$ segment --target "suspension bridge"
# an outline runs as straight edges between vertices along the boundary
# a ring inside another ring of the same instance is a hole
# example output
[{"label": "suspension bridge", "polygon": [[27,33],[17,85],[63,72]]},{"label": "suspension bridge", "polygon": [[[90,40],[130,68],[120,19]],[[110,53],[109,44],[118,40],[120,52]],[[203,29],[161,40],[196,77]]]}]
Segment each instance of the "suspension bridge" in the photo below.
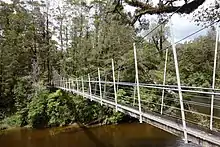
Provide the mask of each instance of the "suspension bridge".
[{"label": "suspension bridge", "polygon": [[[116,79],[114,60],[112,59],[111,71],[106,74],[98,68],[95,72],[88,74],[89,75],[76,78],[70,78],[72,77],[65,78],[56,73],[51,84],[56,88],[82,96],[82,97],[114,109],[118,111],[139,119],[140,123],[145,122],[159,128],[176,135],[182,137],[185,143],[192,142],[202,146],[220,146],[220,89],[215,89],[217,59],[219,36],[218,29],[216,29],[216,42],[215,46],[212,85],[210,88],[187,86],[181,85],[176,45],[179,42],[174,42],[173,36],[171,30],[171,43],[172,45],[165,48],[166,53],[163,82],[162,84],[158,84],[140,83],[139,80],[137,52],[135,42],[133,45],[134,54],[135,82],[120,81],[120,74]],[[166,85],[166,75],[168,48],[172,48],[174,62],[176,75],[177,85]],[[206,27],[197,31],[184,38],[185,39],[197,33]]]}]

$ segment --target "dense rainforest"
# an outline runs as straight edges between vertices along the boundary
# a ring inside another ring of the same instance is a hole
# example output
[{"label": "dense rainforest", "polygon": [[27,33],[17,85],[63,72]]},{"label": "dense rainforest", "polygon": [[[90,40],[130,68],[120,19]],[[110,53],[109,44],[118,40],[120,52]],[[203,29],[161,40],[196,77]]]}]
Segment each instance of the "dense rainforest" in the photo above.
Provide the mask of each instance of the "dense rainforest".
[{"label": "dense rainforest", "polygon": [[[152,1],[134,0],[70,0],[56,1],[44,0],[40,1],[28,0],[12,0],[10,3],[0,0],[0,119],[3,128],[9,126],[22,126],[29,125],[33,127],[66,125],[78,121],[86,124],[97,122],[106,124],[121,121],[125,116],[110,109],[86,100],[79,96],[69,94],[59,90],[53,89],[51,84],[55,73],[67,77],[75,78],[96,72],[98,67],[106,73],[111,72],[111,59],[114,59],[116,67],[117,73],[120,71],[120,81],[124,81],[135,82],[135,72],[133,52],[133,43],[136,42],[138,53],[138,63],[140,82],[151,83],[163,83],[163,73],[165,58],[165,48],[170,45],[169,38],[170,34],[168,22],[169,16],[173,13],[177,13],[183,15],[193,15],[193,21],[202,26],[212,23],[219,20],[219,2],[217,1],[208,7],[204,7],[205,0],[193,0],[189,2],[185,0],[182,5],[175,5],[176,0],[171,1],[161,0],[156,5]],[[216,28],[215,25],[208,28],[207,34],[193,39],[193,40],[180,42],[177,46],[182,85],[192,86],[211,87],[215,41],[215,32]],[[168,52],[167,76],[166,83],[172,85],[176,85],[174,64],[172,52]],[[151,92],[147,91],[141,90],[142,98],[154,102],[156,101],[155,97]],[[216,88],[220,88],[219,77],[219,72],[217,72]],[[122,97],[126,95],[125,91],[119,89],[118,94]],[[156,14],[153,21],[144,16]],[[126,6],[133,7],[135,11],[132,14]],[[172,105],[180,105],[176,102],[168,102]],[[158,28],[154,29],[157,24],[161,24]],[[219,70],[219,62],[216,69]],[[149,33],[145,38],[142,36]]]}]

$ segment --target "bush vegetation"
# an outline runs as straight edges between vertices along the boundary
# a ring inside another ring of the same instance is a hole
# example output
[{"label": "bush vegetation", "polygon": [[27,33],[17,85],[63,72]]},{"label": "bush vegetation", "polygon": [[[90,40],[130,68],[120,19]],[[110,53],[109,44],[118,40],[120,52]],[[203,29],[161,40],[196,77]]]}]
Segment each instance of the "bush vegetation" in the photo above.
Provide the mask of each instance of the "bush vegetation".
[{"label": "bush vegetation", "polygon": [[[101,72],[101,79],[104,79],[107,73],[112,75],[111,59],[114,59],[116,73],[120,72],[120,81],[135,82],[135,73],[133,43],[136,41],[139,76],[140,83],[150,83],[159,84],[163,83],[163,74],[165,58],[165,48],[171,44],[169,40],[170,34],[168,22],[163,20],[167,19],[166,15],[162,15],[153,21],[142,18],[136,19],[141,25],[132,25],[129,23],[130,13],[124,14],[124,2],[116,4],[116,0],[91,0],[90,4],[86,4],[83,0],[63,1],[63,7],[56,8],[52,6],[51,1],[42,0],[38,1],[13,0],[11,3],[0,1],[0,119],[2,124],[8,124],[3,126],[24,126],[29,124],[34,127],[39,127],[63,125],[69,124],[77,121],[85,123],[115,123],[124,118],[122,114],[114,112],[108,108],[102,107],[98,104],[85,100],[78,96],[69,95],[61,91],[53,91],[46,88],[51,82],[56,73],[63,77],[80,77],[89,73],[93,79],[99,67]],[[209,29],[206,35],[200,36],[191,40],[177,44],[177,54],[178,56],[181,84],[187,86],[210,87],[212,84],[212,78],[216,28]],[[144,109],[154,111],[160,111],[160,107],[161,91],[140,89],[141,97],[145,102],[143,105]],[[176,85],[176,76],[172,51],[168,51],[168,56],[166,85]],[[196,21],[204,21],[208,23],[216,22],[219,17],[219,13],[213,13],[213,7],[209,9],[205,8],[207,10],[194,16]],[[174,99],[178,99],[178,92],[172,91],[165,91],[165,100],[164,104],[171,106],[171,108],[164,108],[164,111],[177,114],[172,107],[175,106],[179,107],[179,102],[175,100],[168,100],[168,98]],[[132,89],[128,89],[118,90],[118,99],[120,103],[125,103],[128,98],[130,103],[134,102]],[[220,89],[220,72],[217,72],[215,88]],[[148,31],[152,32],[143,38],[141,34]],[[192,96],[184,96],[184,100],[192,100]],[[112,80],[111,76],[107,75],[107,81]],[[132,5],[138,0],[128,1]],[[158,29],[154,27],[164,22]],[[217,64],[217,71],[219,70],[220,64]],[[208,98],[205,103],[211,103]],[[185,106],[186,109],[193,106]],[[57,11],[61,13],[52,13]],[[103,71],[106,72],[104,76]]]},{"label": "bush vegetation", "polygon": [[29,125],[34,128],[52,127],[57,126],[62,126],[71,124],[77,122],[85,124],[95,124],[93,123],[109,124],[116,123],[122,120],[124,116],[123,114],[113,111],[113,110],[91,101],[85,99],[80,96],[69,94],[60,90],[56,90],[55,92],[49,90],[41,84],[36,85],[33,87],[37,90],[30,92],[29,90],[28,81],[26,78],[26,83],[24,79],[16,86],[15,90],[17,94],[16,97],[16,112],[10,116],[2,120],[0,125],[2,129],[10,127],[18,127],[26,125]]}]

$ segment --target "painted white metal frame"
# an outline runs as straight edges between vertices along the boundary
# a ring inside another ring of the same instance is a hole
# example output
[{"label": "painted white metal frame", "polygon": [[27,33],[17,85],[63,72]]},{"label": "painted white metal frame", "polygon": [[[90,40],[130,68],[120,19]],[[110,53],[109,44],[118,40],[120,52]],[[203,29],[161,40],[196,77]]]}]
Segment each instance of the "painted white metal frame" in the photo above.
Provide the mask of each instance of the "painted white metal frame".
[{"label": "painted white metal frame", "polygon": [[[133,102],[133,107],[135,105],[136,99],[136,87],[135,85],[134,87],[134,92],[133,93],[134,97]],[[135,84],[136,86],[136,76],[135,78]]]},{"label": "painted white metal frame", "polygon": [[74,84],[73,80],[71,80],[72,84],[72,90],[74,88]]},{"label": "painted white metal frame", "polygon": [[[198,128],[193,128],[189,126],[189,128],[188,133],[192,136],[205,140],[214,144],[220,145],[220,141],[219,136],[212,137],[214,136],[210,134],[207,134],[206,132],[196,129]],[[182,125],[178,125],[180,124],[176,122],[171,120],[161,118],[160,116],[149,114],[151,113],[143,113],[142,116],[148,119],[152,120],[156,122],[158,122],[166,126],[166,128],[169,127],[177,129],[175,130],[183,131],[182,129]],[[122,112],[129,111],[129,115],[133,116],[132,113],[139,115],[139,111],[133,108],[119,104],[118,105],[118,111]],[[69,89],[61,87],[56,87],[60,89],[61,89],[78,94],[78,95],[82,95],[84,94],[80,91],[76,91],[75,89]],[[111,105],[115,106],[115,104],[114,102],[109,100],[103,99],[104,104],[108,106]],[[101,101],[100,97],[93,95],[92,96],[93,100],[99,102]],[[86,98],[90,98],[90,94],[89,96],[86,92],[85,97]],[[194,139],[190,140],[193,141],[193,140]]]},{"label": "painted white metal frame", "polygon": [[91,84],[90,80],[91,82],[90,75],[88,73],[89,86],[89,92],[91,102],[92,100],[92,94]]},{"label": "painted white metal frame", "polygon": [[[118,70],[118,75],[117,80],[118,84],[120,80],[120,70]],[[117,83],[117,91],[118,93],[119,86]]]},{"label": "painted white metal frame", "polygon": [[112,69],[113,77],[114,89],[115,103],[116,111],[117,113],[118,109],[117,104],[118,106],[117,101],[117,93],[116,89],[115,76],[114,65],[114,61],[112,58]]},{"label": "painted white metal frame", "polygon": [[[165,60],[164,71],[163,84],[164,85],[165,85],[166,79],[166,73],[167,67],[168,53],[168,48],[166,51]],[[165,89],[164,88],[162,92],[161,105],[161,114],[163,114],[163,110],[164,100]]]},{"label": "painted white metal frame", "polygon": [[99,85],[100,97],[101,101],[101,105],[103,105],[102,98],[102,93],[101,82],[100,73],[100,69],[98,67],[98,71]]},{"label": "painted white metal frame", "polygon": [[76,79],[77,91],[79,91],[79,83],[77,77]]},{"label": "painted white metal frame", "polygon": [[184,108],[183,99],[181,85],[180,77],[179,72],[179,68],[177,56],[176,47],[174,40],[174,36],[173,32],[172,23],[170,19],[170,24],[171,40],[173,53],[175,65],[176,74],[178,89],[179,94],[179,98],[181,110],[182,123],[183,127],[184,137],[184,142],[187,143],[188,143],[187,132],[185,119],[185,115]]},{"label": "painted white metal frame", "polygon": [[84,84],[83,77],[81,77],[82,88],[83,96],[84,97],[85,97],[84,88]]},{"label": "painted white metal frame", "polygon": [[105,82],[104,86],[103,99],[107,98],[106,97],[106,87],[107,75],[105,75]]},{"label": "painted white metal frame", "polygon": [[[213,92],[214,94],[215,85],[216,70],[217,60],[218,48],[219,34],[219,28],[217,23],[216,30],[216,40],[215,47],[214,62],[213,73],[213,77],[212,81],[213,79],[212,86]],[[210,121],[210,130],[214,129],[213,128],[213,115],[214,111],[213,113],[214,109],[213,111],[214,99],[214,95],[213,93],[212,95],[211,102],[211,106]]]},{"label": "painted white metal frame", "polygon": [[71,83],[69,77],[68,80],[69,86],[68,84],[70,90],[71,88]]},{"label": "painted white metal frame", "polygon": [[138,98],[139,112],[140,116],[139,120],[141,124],[143,122],[142,118],[141,103],[140,91],[139,86],[139,82],[138,71],[137,56],[136,51],[137,53],[136,48],[136,46],[134,42],[133,45],[134,53],[135,67],[136,78],[137,88],[137,92]]}]

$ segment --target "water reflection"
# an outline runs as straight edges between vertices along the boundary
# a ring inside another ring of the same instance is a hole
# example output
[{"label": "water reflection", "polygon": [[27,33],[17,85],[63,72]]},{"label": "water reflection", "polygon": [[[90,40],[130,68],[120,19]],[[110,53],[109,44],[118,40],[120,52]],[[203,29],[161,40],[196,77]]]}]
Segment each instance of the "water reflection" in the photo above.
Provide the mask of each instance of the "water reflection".
[{"label": "water reflection", "polygon": [[81,127],[78,129],[72,129],[61,133],[57,133],[57,132],[51,129],[39,130],[23,129],[10,131],[1,135],[0,136],[0,143],[2,147],[169,147],[182,146],[180,139],[172,135],[161,130],[146,124],[138,124],[135,123],[131,124],[127,124],[104,126],[100,127],[90,128]]}]

